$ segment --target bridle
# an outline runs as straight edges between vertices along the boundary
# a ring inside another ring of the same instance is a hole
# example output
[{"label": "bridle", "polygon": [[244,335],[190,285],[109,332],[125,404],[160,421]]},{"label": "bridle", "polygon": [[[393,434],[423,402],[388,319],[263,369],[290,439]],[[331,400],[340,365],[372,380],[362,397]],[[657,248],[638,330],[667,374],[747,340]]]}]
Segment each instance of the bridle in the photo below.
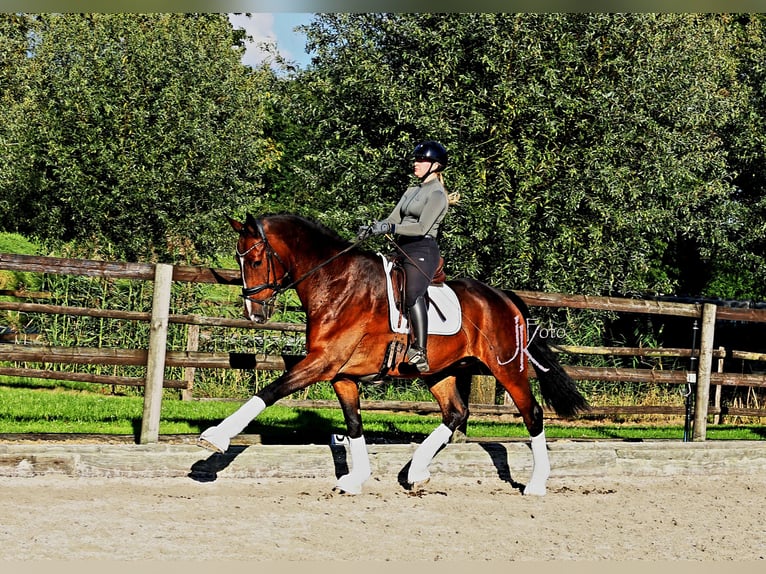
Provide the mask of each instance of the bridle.
[{"label": "bridle", "polygon": [[[236,249],[236,255],[240,264],[243,284],[242,297],[246,300],[262,306],[270,306],[279,294],[293,288],[308,277],[359,245],[364,240],[360,239],[350,244],[349,246],[310,269],[297,279],[287,282],[291,277],[291,271],[270,244],[266,236],[261,220],[256,218],[255,223],[260,240],[243,252]],[[264,245],[266,252],[267,275],[266,283],[253,287],[247,287],[244,275],[244,257],[259,245]],[[280,264],[284,272],[280,279],[269,279],[276,276],[275,260]],[[272,289],[272,295],[264,299],[253,298],[259,293],[268,289]]]},{"label": "bridle", "polygon": [[[270,305],[283,290],[282,284],[290,277],[290,271],[278,254],[271,246],[266,237],[262,224],[260,220],[256,220],[256,226],[260,240],[255,243],[244,252],[240,252],[238,248],[235,250],[241,269],[243,285],[242,292],[242,297],[246,300],[264,307]],[[265,250],[267,270],[266,282],[262,284],[252,287],[248,287],[246,283],[244,270],[245,256],[261,245],[263,245]],[[268,288],[274,291],[269,297],[262,299],[254,297]],[[279,263],[284,271],[281,278],[276,279],[276,271],[275,260]]]}]

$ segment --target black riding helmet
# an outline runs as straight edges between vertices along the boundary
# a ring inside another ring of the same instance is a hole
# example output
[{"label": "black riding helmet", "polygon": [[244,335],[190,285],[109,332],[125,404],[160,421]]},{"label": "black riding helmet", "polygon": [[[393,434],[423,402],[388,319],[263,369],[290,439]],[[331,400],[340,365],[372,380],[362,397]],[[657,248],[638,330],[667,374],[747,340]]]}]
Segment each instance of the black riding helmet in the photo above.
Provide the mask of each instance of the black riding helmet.
[{"label": "black riding helmet", "polygon": [[441,165],[435,169],[428,170],[430,174],[433,171],[441,171],[446,168],[448,161],[448,155],[446,149],[439,142],[433,141],[425,141],[415,146],[413,153],[414,160],[426,160],[432,163],[437,162]]}]

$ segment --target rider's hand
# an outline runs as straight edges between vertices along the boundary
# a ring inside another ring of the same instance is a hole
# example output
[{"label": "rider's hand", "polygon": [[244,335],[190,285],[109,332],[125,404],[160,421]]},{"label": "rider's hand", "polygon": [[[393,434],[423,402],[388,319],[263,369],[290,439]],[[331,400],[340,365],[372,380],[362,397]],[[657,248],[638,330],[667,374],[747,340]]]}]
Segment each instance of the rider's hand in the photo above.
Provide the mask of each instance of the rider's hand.
[{"label": "rider's hand", "polygon": [[394,233],[395,225],[391,223],[383,221],[377,221],[369,225],[360,227],[357,236],[357,240],[361,240],[371,235],[380,235],[390,233]]},{"label": "rider's hand", "polygon": [[371,233],[371,226],[369,225],[363,225],[359,227],[356,238],[357,242],[367,238]]},{"label": "rider's hand", "polygon": [[384,221],[376,221],[371,225],[370,230],[371,235],[379,235],[391,233],[394,233],[395,225],[391,223]]}]

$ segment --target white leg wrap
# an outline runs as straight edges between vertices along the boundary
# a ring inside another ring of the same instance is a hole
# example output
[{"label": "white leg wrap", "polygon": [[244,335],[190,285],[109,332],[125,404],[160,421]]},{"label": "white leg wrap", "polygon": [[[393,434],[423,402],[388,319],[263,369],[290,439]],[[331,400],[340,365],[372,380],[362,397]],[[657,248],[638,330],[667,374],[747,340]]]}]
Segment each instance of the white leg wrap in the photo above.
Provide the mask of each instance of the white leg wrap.
[{"label": "white leg wrap", "polygon": [[408,482],[411,484],[422,482],[430,478],[430,473],[428,470],[428,466],[439,449],[448,442],[453,432],[446,425],[442,423],[426,438],[416,450],[413,455],[408,473]]},{"label": "white leg wrap", "polygon": [[544,496],[546,493],[546,483],[550,473],[550,464],[548,456],[546,439],[544,431],[538,435],[531,438],[531,444],[533,459],[533,466],[532,475],[524,490],[524,495],[533,495]]},{"label": "white leg wrap", "polygon": [[230,439],[238,435],[255,418],[264,410],[266,406],[263,400],[257,396],[253,396],[250,400],[216,426],[210,427],[201,434],[200,439],[208,442],[221,452],[225,452],[229,448]]},{"label": "white leg wrap", "polygon": [[362,485],[371,475],[371,470],[369,457],[364,436],[357,438],[349,438],[349,447],[351,462],[351,471],[347,474],[339,478],[336,484],[336,488],[350,494],[360,494],[362,490]]}]

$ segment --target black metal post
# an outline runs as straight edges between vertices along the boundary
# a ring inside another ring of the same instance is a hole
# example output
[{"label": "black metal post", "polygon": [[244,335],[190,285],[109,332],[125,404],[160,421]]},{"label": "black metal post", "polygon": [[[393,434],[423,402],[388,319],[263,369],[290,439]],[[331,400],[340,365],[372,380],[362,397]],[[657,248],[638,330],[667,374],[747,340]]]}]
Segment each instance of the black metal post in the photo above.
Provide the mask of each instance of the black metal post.
[{"label": "black metal post", "polygon": [[687,381],[685,397],[685,420],[683,442],[687,442],[691,441],[691,424],[693,413],[693,403],[694,391],[697,379],[697,371],[696,364],[698,359],[696,355],[696,350],[697,332],[699,328],[697,319],[695,319],[693,325],[693,333],[690,362],[690,369],[687,375]]}]

